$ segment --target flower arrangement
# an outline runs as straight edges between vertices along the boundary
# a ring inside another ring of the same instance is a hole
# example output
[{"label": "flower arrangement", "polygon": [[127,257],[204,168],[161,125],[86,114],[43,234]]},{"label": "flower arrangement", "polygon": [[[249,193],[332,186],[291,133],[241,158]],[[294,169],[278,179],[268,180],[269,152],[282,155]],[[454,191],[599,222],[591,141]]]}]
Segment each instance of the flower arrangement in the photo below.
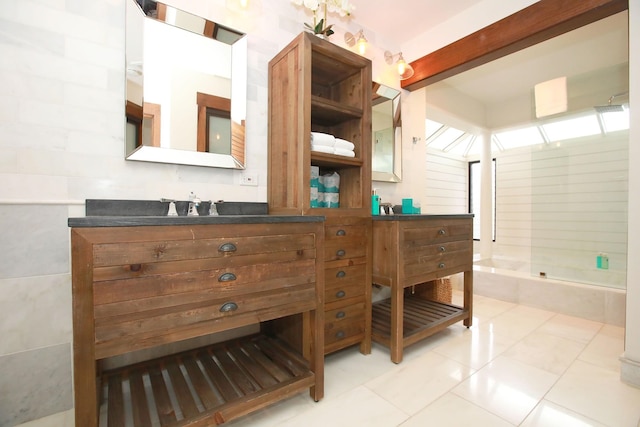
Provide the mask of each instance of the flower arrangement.
[{"label": "flower arrangement", "polygon": [[349,0],[291,0],[291,2],[298,6],[303,6],[307,9],[311,10],[313,14],[313,24],[306,23],[304,24],[307,29],[317,35],[321,35],[327,37],[334,34],[333,28],[333,24],[327,26],[327,13],[337,13],[342,17],[351,15],[352,11],[355,9],[353,5],[350,5]]}]

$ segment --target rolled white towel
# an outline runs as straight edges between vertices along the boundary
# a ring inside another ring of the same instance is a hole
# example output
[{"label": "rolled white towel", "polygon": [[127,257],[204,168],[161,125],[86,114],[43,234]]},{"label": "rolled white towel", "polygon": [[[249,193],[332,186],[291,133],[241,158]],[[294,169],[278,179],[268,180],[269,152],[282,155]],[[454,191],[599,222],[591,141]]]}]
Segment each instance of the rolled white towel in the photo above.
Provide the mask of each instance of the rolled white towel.
[{"label": "rolled white towel", "polygon": [[321,145],[311,144],[311,151],[321,152],[326,153],[333,154],[335,149],[333,147]]},{"label": "rolled white towel", "polygon": [[334,152],[334,154],[347,157],[355,157],[355,153],[353,150],[349,150],[337,148],[335,148],[333,152]]},{"label": "rolled white towel", "polygon": [[351,142],[343,139],[337,138],[335,138],[335,148],[340,149],[350,150],[353,151],[355,147],[355,145]]},{"label": "rolled white towel", "polygon": [[334,147],[336,139],[333,135],[324,133],[316,132],[311,132],[311,144],[314,145],[321,146],[319,145]]}]

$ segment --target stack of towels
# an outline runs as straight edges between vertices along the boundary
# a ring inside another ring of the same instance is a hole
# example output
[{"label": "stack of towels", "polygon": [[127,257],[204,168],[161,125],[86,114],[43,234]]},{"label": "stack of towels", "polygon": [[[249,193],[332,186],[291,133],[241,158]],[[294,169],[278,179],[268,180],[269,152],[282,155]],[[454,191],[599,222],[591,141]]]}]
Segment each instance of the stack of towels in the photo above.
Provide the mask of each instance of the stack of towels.
[{"label": "stack of towels", "polygon": [[338,138],[330,134],[315,132],[311,132],[311,150],[313,151],[326,153],[349,157],[355,157],[354,146],[353,142]]}]

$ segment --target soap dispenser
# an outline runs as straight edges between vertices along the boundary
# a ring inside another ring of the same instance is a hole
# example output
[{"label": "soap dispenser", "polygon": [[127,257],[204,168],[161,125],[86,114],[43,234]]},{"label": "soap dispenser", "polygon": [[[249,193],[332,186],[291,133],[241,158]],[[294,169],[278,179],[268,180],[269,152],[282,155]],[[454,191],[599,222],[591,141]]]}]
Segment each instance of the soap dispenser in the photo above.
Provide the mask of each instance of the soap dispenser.
[{"label": "soap dispenser", "polygon": [[376,216],[380,214],[380,199],[378,194],[377,193],[377,189],[374,189],[372,193],[372,197],[371,206],[372,215]]}]

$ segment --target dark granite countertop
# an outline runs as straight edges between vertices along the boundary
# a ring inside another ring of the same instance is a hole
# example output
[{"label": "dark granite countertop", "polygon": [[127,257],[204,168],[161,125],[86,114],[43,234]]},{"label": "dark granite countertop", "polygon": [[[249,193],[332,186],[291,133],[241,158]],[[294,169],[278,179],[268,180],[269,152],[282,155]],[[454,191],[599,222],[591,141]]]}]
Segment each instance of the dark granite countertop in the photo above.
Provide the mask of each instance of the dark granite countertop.
[{"label": "dark granite countertop", "polygon": [[382,215],[372,216],[373,221],[408,221],[426,219],[450,219],[469,218],[473,218],[474,214],[395,214],[391,215]]},{"label": "dark granite countertop", "polygon": [[150,226],[185,225],[220,224],[241,224],[274,223],[315,222],[321,222],[325,220],[324,216],[302,216],[264,215],[219,215],[215,216],[92,216],[68,218],[68,227],[117,227]]}]

